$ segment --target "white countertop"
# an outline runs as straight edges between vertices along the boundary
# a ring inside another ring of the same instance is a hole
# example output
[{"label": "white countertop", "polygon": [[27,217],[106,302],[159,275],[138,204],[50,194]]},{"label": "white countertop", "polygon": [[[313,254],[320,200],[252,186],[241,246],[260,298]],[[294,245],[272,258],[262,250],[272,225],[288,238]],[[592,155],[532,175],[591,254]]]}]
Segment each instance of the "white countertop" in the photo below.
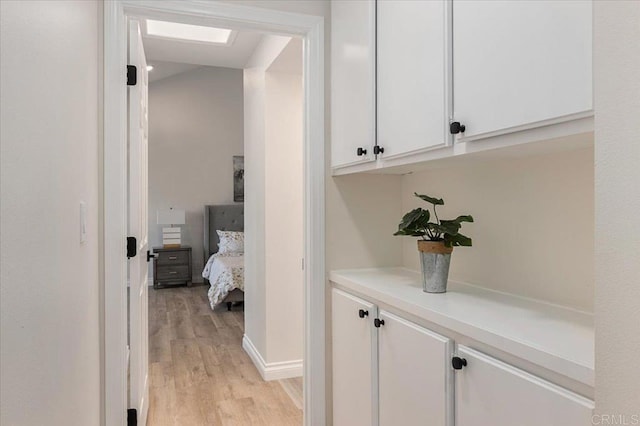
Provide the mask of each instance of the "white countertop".
[{"label": "white countertop", "polygon": [[402,268],[375,268],[331,271],[329,277],[332,282],[377,301],[436,324],[590,386],[594,387],[594,336],[593,315],[534,300],[455,282],[449,282],[446,294],[429,294],[422,291],[421,275],[417,272]]}]

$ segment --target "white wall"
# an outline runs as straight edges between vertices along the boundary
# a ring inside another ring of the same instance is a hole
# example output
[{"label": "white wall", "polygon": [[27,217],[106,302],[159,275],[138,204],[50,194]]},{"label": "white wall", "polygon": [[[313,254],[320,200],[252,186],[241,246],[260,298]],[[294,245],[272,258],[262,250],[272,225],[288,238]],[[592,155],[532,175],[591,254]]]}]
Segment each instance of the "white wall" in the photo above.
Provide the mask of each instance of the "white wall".
[{"label": "white wall", "polygon": [[172,207],[186,210],[186,225],[182,226],[182,243],[192,246],[194,282],[203,282],[201,274],[204,264],[203,241],[203,209],[206,204],[233,204],[233,171],[232,156],[243,155],[244,148],[243,109],[243,79],[242,70],[216,67],[202,67],[150,83],[149,90],[149,229],[150,243],[154,246],[162,246],[162,226],[157,224],[156,216],[157,210]]},{"label": "white wall", "polygon": [[265,74],[264,69],[258,68],[244,69],[244,100],[245,148],[245,330],[245,334],[261,354],[266,352],[266,289],[264,285],[265,269],[265,217],[264,213],[265,205],[265,187],[264,183],[265,167],[264,157],[265,153]]},{"label": "white wall", "polygon": [[617,424],[631,424],[633,414],[637,423],[640,418],[640,365],[637,358],[640,353],[640,221],[638,217],[640,210],[640,98],[640,2],[616,1],[600,2],[594,3],[595,148],[595,271],[596,375],[596,414],[601,415],[627,416],[623,418],[616,417]]},{"label": "white wall", "polygon": [[[461,214],[472,214],[476,223],[462,225],[462,233],[473,238],[473,248],[461,247],[454,250],[450,272],[452,279],[551,302],[593,312],[593,196],[593,149],[587,148],[575,151],[563,152],[523,158],[512,158],[488,161],[472,161],[456,167],[432,170],[408,175],[403,178],[403,213],[418,206],[426,208],[427,204],[413,196],[414,192],[444,198],[445,205],[437,210],[441,219],[454,218]],[[404,265],[413,269],[420,270],[415,238],[399,237],[403,239]]]},{"label": "white wall", "polygon": [[[247,203],[245,290],[245,333],[266,363],[301,361],[303,348],[303,310],[301,261],[303,252],[303,227],[302,108],[303,104],[301,67],[302,59],[302,46],[300,40],[271,36],[265,38],[254,53],[245,72],[245,132]],[[282,72],[270,72],[270,66],[275,67]]]},{"label": "white wall", "polygon": [[[1,266],[0,307],[1,329],[0,358],[1,393],[0,423],[4,425],[98,425],[100,421],[100,352],[98,242],[99,70],[101,59],[100,27],[102,6],[98,1],[78,2],[44,1],[0,1],[1,161]],[[83,245],[79,241],[79,203],[82,199],[88,204],[88,239]]]},{"label": "white wall", "polygon": [[301,68],[302,58],[301,41],[293,39],[281,54],[279,59],[291,48],[299,63],[297,73],[285,73],[268,71],[265,77],[266,91],[265,214],[265,245],[266,329],[266,362],[302,360],[303,354],[303,277],[301,262],[303,254],[303,101]]}]

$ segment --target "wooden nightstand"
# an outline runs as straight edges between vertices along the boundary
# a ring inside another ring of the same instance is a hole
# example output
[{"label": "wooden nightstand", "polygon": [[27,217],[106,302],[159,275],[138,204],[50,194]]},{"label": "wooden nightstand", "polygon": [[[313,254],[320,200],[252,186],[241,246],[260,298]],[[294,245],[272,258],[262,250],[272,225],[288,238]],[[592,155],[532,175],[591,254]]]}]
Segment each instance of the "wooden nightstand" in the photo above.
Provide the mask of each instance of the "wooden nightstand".
[{"label": "wooden nightstand", "polygon": [[153,286],[155,289],[169,286],[182,285],[186,285],[190,287],[192,283],[192,251],[190,246],[182,246],[178,248],[153,247],[153,251],[156,255],[153,265]]}]

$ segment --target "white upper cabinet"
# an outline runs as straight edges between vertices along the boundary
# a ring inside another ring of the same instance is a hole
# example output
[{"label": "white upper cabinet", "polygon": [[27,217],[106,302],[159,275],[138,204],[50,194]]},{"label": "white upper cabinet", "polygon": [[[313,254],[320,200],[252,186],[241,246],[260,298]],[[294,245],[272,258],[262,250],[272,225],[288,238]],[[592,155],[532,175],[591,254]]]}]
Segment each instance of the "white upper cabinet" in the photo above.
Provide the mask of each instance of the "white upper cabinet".
[{"label": "white upper cabinet", "polygon": [[593,402],[567,390],[460,344],[458,348],[458,356],[466,361],[466,366],[455,372],[455,410],[456,426],[475,426],[480,425],[503,426],[582,426],[591,424],[593,406]]},{"label": "white upper cabinet", "polygon": [[428,1],[402,0],[378,0],[377,5],[377,143],[384,151],[379,158],[385,159],[409,154],[444,145],[448,142],[447,122],[448,114],[445,96],[448,92],[447,73],[448,56],[447,41],[447,15],[447,2],[443,0]]},{"label": "white upper cabinet", "polygon": [[376,387],[374,370],[376,366],[375,349],[377,341],[375,329],[372,324],[372,318],[376,317],[377,309],[374,305],[337,289],[332,289],[332,336],[333,358],[333,426],[372,426],[376,418],[373,405]]},{"label": "white upper cabinet", "polygon": [[449,410],[452,406],[451,395],[451,380],[450,356],[451,340],[385,311],[381,310],[379,317],[385,323],[379,327],[379,426],[411,425],[448,426]]},{"label": "white upper cabinet", "polygon": [[332,167],[345,166],[375,160],[373,149],[375,143],[375,2],[371,0],[342,0],[332,2],[331,7],[331,117]]},{"label": "white upper cabinet", "polygon": [[465,125],[464,139],[473,139],[565,121],[590,115],[592,108],[592,2],[577,0],[536,1],[507,1],[487,0],[465,1],[453,0],[453,56],[454,120]]}]

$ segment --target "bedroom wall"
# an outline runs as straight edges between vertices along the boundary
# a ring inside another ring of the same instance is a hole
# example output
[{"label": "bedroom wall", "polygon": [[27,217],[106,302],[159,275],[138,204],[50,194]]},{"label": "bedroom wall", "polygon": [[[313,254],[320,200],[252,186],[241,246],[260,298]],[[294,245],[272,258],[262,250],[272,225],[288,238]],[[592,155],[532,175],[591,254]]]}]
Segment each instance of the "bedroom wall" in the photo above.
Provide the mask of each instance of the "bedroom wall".
[{"label": "bedroom wall", "polygon": [[[0,1],[0,122],[0,225],[1,229],[0,252],[0,425],[99,425],[101,413],[100,358],[101,353],[99,255],[99,188],[100,122],[102,41],[101,37],[102,3],[88,0],[79,2],[45,1]],[[87,241],[80,243],[79,201],[85,201],[87,208]]]},{"label": "bedroom wall", "polygon": [[[201,275],[204,264],[203,241],[203,209],[205,204],[233,204],[233,170],[232,157],[244,153],[243,100],[243,70],[215,67],[202,67],[149,83],[149,236],[152,247],[162,245],[161,225],[157,225],[157,210],[171,207],[184,209],[186,213],[186,225],[182,225],[182,238],[183,244],[192,246],[194,282],[203,282]],[[149,273],[152,280],[152,266]]]},{"label": "bedroom wall", "polygon": [[[453,218],[462,214],[472,214],[476,223],[464,224],[462,233],[473,238],[473,247],[455,248],[449,275],[451,279],[593,312],[594,273],[592,269],[594,244],[593,226],[594,220],[594,171],[593,148],[575,150],[524,158],[510,158],[480,162],[471,160],[461,166],[427,171],[404,176],[402,184],[403,212],[419,207],[427,207],[426,203],[413,196],[414,192],[444,198],[445,205],[438,209],[439,218]],[[415,238],[399,237],[403,240],[404,264],[411,269],[420,270]]]}]

